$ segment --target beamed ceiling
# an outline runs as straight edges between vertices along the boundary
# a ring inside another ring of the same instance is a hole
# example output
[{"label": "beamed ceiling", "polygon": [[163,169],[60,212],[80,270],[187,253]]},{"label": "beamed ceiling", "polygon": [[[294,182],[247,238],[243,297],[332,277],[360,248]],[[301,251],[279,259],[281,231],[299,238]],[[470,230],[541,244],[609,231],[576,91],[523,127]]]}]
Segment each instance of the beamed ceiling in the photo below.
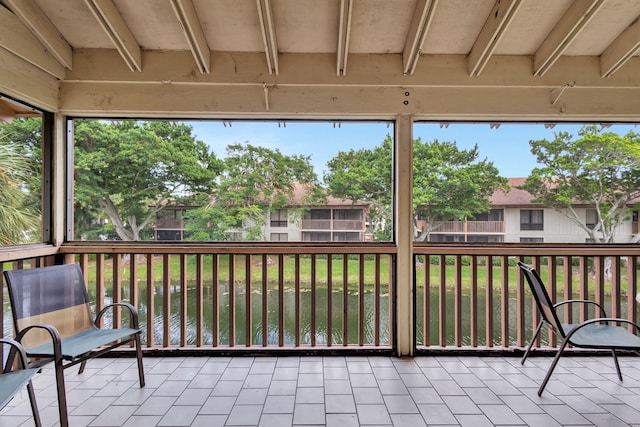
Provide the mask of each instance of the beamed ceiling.
[{"label": "beamed ceiling", "polygon": [[0,0],[0,93],[64,115],[207,118],[392,118],[407,113],[418,119],[447,120],[567,120],[640,121],[640,0],[63,0]]}]

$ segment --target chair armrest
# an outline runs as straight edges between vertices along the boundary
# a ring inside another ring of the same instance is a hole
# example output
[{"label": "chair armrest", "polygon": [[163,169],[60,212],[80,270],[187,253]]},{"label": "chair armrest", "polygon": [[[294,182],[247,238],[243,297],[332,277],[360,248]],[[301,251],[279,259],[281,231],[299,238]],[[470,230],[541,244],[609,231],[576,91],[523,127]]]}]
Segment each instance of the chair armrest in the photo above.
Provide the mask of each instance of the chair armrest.
[{"label": "chair armrest", "polygon": [[118,303],[114,303],[106,305],[96,316],[94,323],[98,328],[99,322],[102,317],[107,311],[119,306],[127,308],[129,310],[130,316],[131,325],[132,329],[139,329],[139,324],[137,311],[133,305],[123,302]]},{"label": "chair armrest", "polygon": [[13,364],[13,361],[16,354],[19,356],[19,360],[21,365],[21,369],[26,369],[28,365],[28,361],[24,347],[17,341],[10,338],[0,338],[0,344],[5,344],[10,346],[11,348],[10,352],[7,358],[4,370],[5,373],[10,371]]},{"label": "chair armrest", "polygon": [[627,324],[632,325],[637,332],[640,332],[640,326],[634,322],[627,319],[617,318],[594,318],[581,323],[572,329],[566,336],[565,340],[569,339],[576,331],[582,328],[591,324],[598,323],[610,323],[608,322],[617,323],[623,323]]},{"label": "chair armrest", "polygon": [[570,304],[589,304],[597,306],[599,308],[602,315],[602,318],[606,318],[607,316],[605,309],[598,303],[594,301],[582,299],[573,299],[569,300],[565,300],[554,304],[554,308],[557,308],[563,305]]},{"label": "chair armrest", "polygon": [[[55,360],[62,359],[62,343],[60,334],[56,327],[52,325],[46,324],[36,324],[27,327],[21,330],[16,336],[16,340],[21,343],[21,341],[27,333],[35,329],[43,329],[51,336],[54,358]],[[27,354],[29,349],[26,349]]]}]

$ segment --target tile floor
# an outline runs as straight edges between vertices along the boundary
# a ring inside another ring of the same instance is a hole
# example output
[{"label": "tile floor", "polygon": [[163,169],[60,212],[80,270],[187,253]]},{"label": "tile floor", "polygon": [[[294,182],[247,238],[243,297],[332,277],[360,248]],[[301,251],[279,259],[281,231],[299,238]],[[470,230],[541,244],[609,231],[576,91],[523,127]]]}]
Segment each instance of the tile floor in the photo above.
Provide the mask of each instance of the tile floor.
[{"label": "tile floor", "polygon": [[[610,357],[575,357],[562,359],[541,399],[536,395],[537,388],[552,358],[546,357],[531,358],[521,367],[518,358],[500,357],[425,357],[406,359],[383,357],[197,357],[145,358],[147,386],[143,389],[138,388],[135,359],[93,359],[82,376],[73,368],[67,371],[66,381],[71,426],[275,426],[360,426],[391,425],[413,427],[455,425],[479,427],[495,425],[568,426],[640,426],[640,359],[631,357],[620,358],[625,382],[618,382]],[[47,367],[35,379],[36,394],[44,426],[57,426],[58,420],[54,378],[51,368]],[[0,426],[33,426],[25,390],[0,412]]]}]

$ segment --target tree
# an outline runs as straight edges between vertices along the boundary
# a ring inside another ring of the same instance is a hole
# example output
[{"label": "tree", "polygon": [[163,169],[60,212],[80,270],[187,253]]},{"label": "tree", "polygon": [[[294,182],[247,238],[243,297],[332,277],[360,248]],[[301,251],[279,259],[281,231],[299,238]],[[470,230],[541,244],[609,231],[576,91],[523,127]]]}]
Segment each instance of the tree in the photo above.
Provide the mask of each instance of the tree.
[{"label": "tree", "polygon": [[107,122],[92,120],[75,120],[75,215],[96,224],[102,218],[109,218],[109,228],[98,228],[95,233],[115,235],[122,240],[139,241],[157,213],[169,203],[185,203],[199,194],[208,194],[219,171],[220,162],[203,142],[195,140],[188,125],[157,121],[145,122],[128,121],[118,122]]},{"label": "tree", "polygon": [[37,240],[38,227],[40,223],[40,203],[32,204],[27,182],[35,175],[34,165],[21,152],[20,145],[10,140],[7,134],[0,132],[0,218],[0,245],[7,245],[32,242]]},{"label": "tree", "polygon": [[246,143],[229,145],[224,163],[224,170],[219,178],[214,192],[209,196],[205,206],[188,212],[187,232],[192,240],[234,240],[234,233],[243,232],[245,240],[260,240],[264,238],[262,230],[269,213],[281,208],[297,206],[303,211],[305,206],[322,204],[326,199],[320,187],[309,156],[295,155],[290,156],[282,154],[279,150],[253,146]]},{"label": "tree", "polygon": [[[613,241],[617,227],[631,216],[630,205],[640,197],[640,135],[631,132],[624,136],[609,132],[604,132],[594,126],[585,126],[578,133],[578,138],[574,141],[573,136],[566,132],[557,133],[554,140],[530,140],[531,151],[536,157],[540,167],[534,168],[521,188],[534,195],[533,201],[555,209],[563,214],[583,230],[592,241],[599,243],[609,243]],[[597,220],[595,226],[588,225],[585,216],[575,209],[575,205],[583,205],[595,209]]]},{"label": "tree", "polygon": [[392,226],[392,187],[393,183],[392,170],[392,138],[388,135],[380,145],[371,149],[365,149],[341,151],[334,157],[327,162],[328,171],[324,176],[324,181],[328,187],[329,193],[335,197],[349,199],[354,202],[361,201],[370,204],[369,217],[377,240],[391,240]]},{"label": "tree", "polygon": [[[506,179],[501,177],[493,164],[485,159],[478,162],[478,151],[477,146],[469,150],[459,150],[455,143],[434,141],[428,143],[418,139],[413,142],[413,196],[415,240],[425,241],[440,221],[455,218],[461,219],[489,211],[490,207],[489,197],[497,190],[506,188]],[[329,171],[325,177],[330,193],[337,197],[341,197],[364,201],[372,204],[372,223],[386,226],[386,236],[390,238],[392,191],[391,163],[392,159],[392,139],[388,135],[381,145],[370,150],[362,149],[357,151],[341,152],[327,163]],[[423,220],[424,226],[419,226],[419,218]]]}]

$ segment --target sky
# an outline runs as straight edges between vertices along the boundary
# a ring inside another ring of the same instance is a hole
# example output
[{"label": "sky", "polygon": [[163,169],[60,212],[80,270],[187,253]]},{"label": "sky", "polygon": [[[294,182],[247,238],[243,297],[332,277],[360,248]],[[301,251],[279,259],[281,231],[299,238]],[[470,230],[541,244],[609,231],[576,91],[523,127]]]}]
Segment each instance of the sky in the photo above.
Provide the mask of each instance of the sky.
[{"label": "sky", "polygon": [[[316,172],[321,179],[326,169],[326,163],[340,151],[347,151],[351,149],[372,148],[380,144],[388,134],[393,135],[393,125],[386,122],[316,122],[294,121],[281,122],[271,121],[266,122],[244,121],[223,122],[217,121],[192,121],[187,123],[192,126],[196,138],[208,144],[219,157],[225,157],[226,153],[225,149],[229,144],[240,143],[248,143],[273,149],[277,148],[283,153],[289,155],[297,154],[310,156]],[[552,140],[557,132],[566,131],[575,136],[582,125],[574,124],[558,124],[553,128],[546,128],[542,123],[532,124],[502,124],[497,128],[492,128],[488,123],[472,124],[450,123],[447,128],[437,123],[414,123],[413,138],[420,138],[424,141],[434,140],[455,142],[460,149],[470,149],[477,143],[479,150],[479,159],[487,159],[494,162],[503,177],[526,177],[536,165],[536,161],[530,150],[529,141],[543,139]],[[611,131],[623,135],[630,131],[640,132],[638,125],[613,125],[605,131]]]}]

